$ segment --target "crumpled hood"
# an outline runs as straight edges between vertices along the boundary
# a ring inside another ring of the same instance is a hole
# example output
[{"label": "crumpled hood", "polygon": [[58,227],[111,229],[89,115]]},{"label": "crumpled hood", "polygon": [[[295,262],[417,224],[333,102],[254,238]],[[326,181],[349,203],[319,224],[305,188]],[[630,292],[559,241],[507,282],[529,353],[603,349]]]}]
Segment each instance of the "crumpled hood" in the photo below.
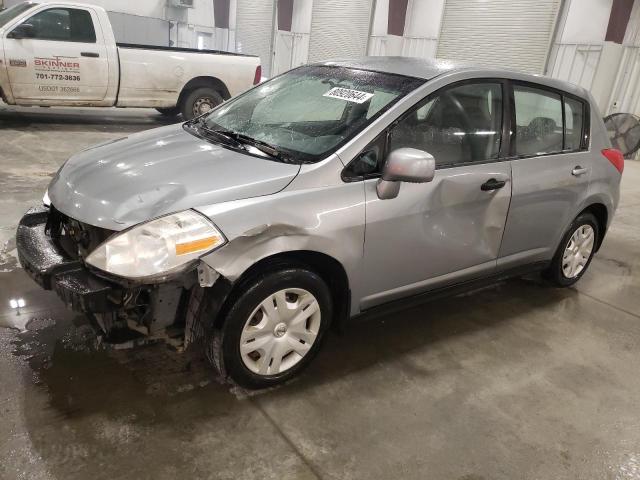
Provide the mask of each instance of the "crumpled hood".
[{"label": "crumpled hood", "polygon": [[87,149],[70,158],[56,175],[49,187],[49,197],[54,207],[70,217],[87,224],[118,231],[161,215],[190,208],[275,193],[286,187],[300,171],[299,165],[281,163],[236,152],[198,138],[185,131],[181,125],[171,125],[132,135],[126,138]]}]

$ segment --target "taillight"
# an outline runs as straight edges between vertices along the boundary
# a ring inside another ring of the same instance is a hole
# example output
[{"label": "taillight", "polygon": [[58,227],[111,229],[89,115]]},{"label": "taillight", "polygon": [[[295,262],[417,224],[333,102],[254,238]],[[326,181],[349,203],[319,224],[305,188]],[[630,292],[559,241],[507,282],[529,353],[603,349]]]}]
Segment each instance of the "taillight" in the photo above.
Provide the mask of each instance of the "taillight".
[{"label": "taillight", "polygon": [[624,168],[624,157],[621,151],[616,149],[605,149],[601,152],[622,175]]},{"label": "taillight", "polygon": [[261,80],[262,72],[261,65],[260,65],[256,67],[253,85],[255,85],[259,84]]}]

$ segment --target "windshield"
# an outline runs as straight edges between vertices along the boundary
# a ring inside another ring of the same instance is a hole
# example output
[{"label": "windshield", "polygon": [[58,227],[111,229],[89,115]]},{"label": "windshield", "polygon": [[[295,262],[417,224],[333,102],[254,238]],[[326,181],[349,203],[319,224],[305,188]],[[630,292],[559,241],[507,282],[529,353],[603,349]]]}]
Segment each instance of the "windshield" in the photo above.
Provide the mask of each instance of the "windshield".
[{"label": "windshield", "polygon": [[200,121],[208,130],[233,134],[240,140],[247,139],[260,142],[296,162],[313,162],[325,157],[351,138],[399,99],[424,82],[422,80],[396,75],[330,66],[308,66],[295,69],[262,84],[242,95],[222,105]]},{"label": "windshield", "polygon": [[6,25],[7,23],[34,6],[30,3],[21,3],[0,11],[0,28]]}]

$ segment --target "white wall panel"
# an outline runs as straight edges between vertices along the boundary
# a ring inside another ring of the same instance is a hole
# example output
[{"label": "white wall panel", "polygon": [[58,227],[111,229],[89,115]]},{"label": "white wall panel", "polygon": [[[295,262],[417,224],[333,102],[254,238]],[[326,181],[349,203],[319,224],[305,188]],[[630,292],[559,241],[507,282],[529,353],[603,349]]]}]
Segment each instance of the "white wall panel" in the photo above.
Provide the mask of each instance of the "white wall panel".
[{"label": "white wall panel", "polygon": [[613,0],[571,0],[568,8],[567,17],[562,30],[561,39],[560,43],[567,44],[594,44],[603,42],[605,37],[611,11]]},{"label": "white wall panel", "polygon": [[407,17],[405,23],[405,36],[413,38],[425,38],[434,39],[438,37],[440,31],[445,0],[409,0],[407,11]]},{"label": "white wall panel", "polygon": [[581,86],[587,89],[591,89],[601,58],[603,47],[602,43],[598,44],[558,44],[554,45],[549,66],[548,75],[552,77],[567,81]]},{"label": "white wall panel", "polygon": [[428,58],[435,58],[437,51],[437,38],[413,37],[405,36],[403,39],[402,50],[401,52],[402,56]]},{"label": "white wall panel", "polygon": [[437,54],[438,58],[467,61],[477,64],[495,67],[506,67],[534,73],[543,73],[559,8],[560,0],[456,0],[446,0]]}]

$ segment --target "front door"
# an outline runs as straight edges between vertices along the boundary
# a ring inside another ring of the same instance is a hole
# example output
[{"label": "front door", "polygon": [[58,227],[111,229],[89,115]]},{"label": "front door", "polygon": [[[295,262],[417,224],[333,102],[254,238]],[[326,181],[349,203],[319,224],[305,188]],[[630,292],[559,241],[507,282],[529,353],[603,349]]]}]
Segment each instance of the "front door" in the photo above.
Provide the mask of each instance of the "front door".
[{"label": "front door", "polygon": [[107,53],[101,33],[97,36],[94,23],[97,18],[91,9],[56,7],[42,10],[22,22],[33,25],[34,38],[11,38],[11,32],[4,38],[5,56],[8,76],[13,95],[17,102],[34,103],[43,100],[55,101],[56,104],[103,100],[107,91],[109,77]]},{"label": "front door", "polygon": [[[388,200],[379,200],[376,190],[377,179],[365,180],[366,210],[366,227],[364,251],[364,287],[361,297],[361,308],[365,309],[388,301],[494,272],[509,207],[511,192],[511,163],[500,161],[503,108],[503,84],[498,81],[480,81],[476,83],[468,82],[443,89],[430,96],[404,117],[400,122],[362,154],[364,165],[378,163],[376,168],[381,171],[385,153],[401,147],[412,147],[427,151],[436,159],[437,172],[432,182],[420,184],[402,183],[398,197]],[[377,161],[370,160],[377,155]]]},{"label": "front door", "polygon": [[[593,159],[588,147],[586,132],[587,104],[581,100],[539,87],[515,83],[513,87],[516,120],[512,164],[513,185],[512,200],[500,254],[499,265],[504,268],[551,259],[564,233],[586,196],[590,179]],[[563,132],[563,118],[566,126]]]}]

